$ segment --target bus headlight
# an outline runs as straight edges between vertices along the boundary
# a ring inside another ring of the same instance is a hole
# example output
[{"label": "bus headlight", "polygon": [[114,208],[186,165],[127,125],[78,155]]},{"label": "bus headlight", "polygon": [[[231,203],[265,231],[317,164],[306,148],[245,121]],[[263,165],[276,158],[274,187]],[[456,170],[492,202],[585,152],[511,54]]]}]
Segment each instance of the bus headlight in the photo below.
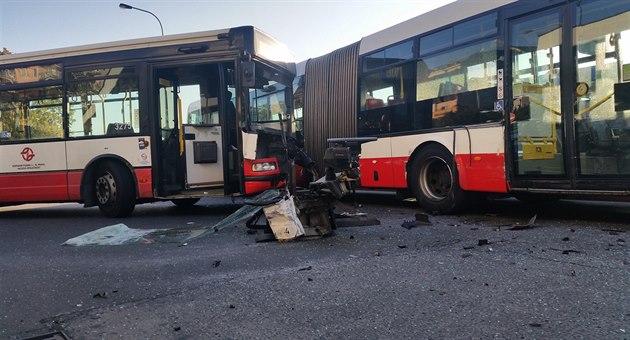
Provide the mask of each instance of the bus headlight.
[{"label": "bus headlight", "polygon": [[278,168],[275,162],[262,162],[260,163],[256,163],[252,164],[252,171],[255,172],[259,172],[274,171]]}]

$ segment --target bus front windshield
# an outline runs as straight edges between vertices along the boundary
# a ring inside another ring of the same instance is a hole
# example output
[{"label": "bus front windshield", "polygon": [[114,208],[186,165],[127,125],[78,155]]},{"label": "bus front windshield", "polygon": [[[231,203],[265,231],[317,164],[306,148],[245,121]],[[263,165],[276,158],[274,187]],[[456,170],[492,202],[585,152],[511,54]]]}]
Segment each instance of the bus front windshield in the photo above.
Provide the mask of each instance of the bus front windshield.
[{"label": "bus front windshield", "polygon": [[249,89],[249,120],[252,129],[270,129],[279,131],[283,129],[282,124],[286,124],[290,123],[290,116],[289,111],[292,102],[291,81],[290,77],[283,77],[273,70],[261,67],[256,64],[256,86]]}]

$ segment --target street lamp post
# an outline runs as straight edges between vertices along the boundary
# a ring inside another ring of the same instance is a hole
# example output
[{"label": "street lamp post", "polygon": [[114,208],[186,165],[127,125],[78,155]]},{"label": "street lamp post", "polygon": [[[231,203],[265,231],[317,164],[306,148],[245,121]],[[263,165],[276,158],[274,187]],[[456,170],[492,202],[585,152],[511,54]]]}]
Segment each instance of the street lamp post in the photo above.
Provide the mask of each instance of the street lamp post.
[{"label": "street lamp post", "polygon": [[119,3],[119,8],[124,9],[133,9],[147,13],[153,16],[158,22],[160,26],[162,36],[164,36],[164,33],[162,24],[160,20],[156,15],[149,11],[139,8],[123,3]]}]

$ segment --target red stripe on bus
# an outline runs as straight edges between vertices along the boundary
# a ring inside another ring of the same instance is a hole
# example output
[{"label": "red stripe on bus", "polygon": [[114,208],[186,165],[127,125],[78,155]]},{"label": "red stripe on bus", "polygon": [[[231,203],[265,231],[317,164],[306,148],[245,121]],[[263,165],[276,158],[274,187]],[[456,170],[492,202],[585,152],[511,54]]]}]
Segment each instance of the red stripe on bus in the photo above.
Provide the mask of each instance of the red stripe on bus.
[{"label": "red stripe on bus", "polygon": [[504,154],[490,153],[492,154],[472,154],[474,155],[464,154],[456,155],[456,161],[459,174],[459,183],[461,188],[465,190],[474,191],[502,193],[507,193],[508,189],[505,171],[505,159]]},{"label": "red stripe on bus", "polygon": [[396,157],[394,158],[360,158],[360,165],[361,179],[360,177],[361,186],[367,188],[407,188],[405,167],[408,157]]},{"label": "red stripe on bus", "polygon": [[[463,190],[504,193],[508,192],[508,188],[505,173],[505,163],[504,154],[476,154],[472,155],[472,163],[470,154],[456,155],[456,162],[459,175],[459,180],[460,186]],[[407,178],[406,167],[409,157],[395,157],[391,158],[360,158],[361,186],[365,188],[379,188],[402,189],[407,188]]]},{"label": "red stripe on bus", "polygon": [[134,170],[137,181],[138,195],[139,198],[153,198],[152,179],[152,173],[151,168],[136,168]]},{"label": "red stripe on bus", "polygon": [[[137,180],[138,198],[153,198],[152,181],[152,175],[151,168],[135,168],[134,170],[135,176]],[[81,194],[80,189],[83,173],[83,171],[68,171],[68,191],[70,200],[78,201],[81,200]]]},{"label": "red stripe on bus", "polygon": [[83,172],[82,170],[76,170],[74,171],[69,171],[67,175],[68,177],[68,189],[69,199],[72,200],[77,201],[81,199],[80,187],[82,178]]},{"label": "red stripe on bus", "polygon": [[66,201],[69,199],[68,194],[66,171],[60,172],[49,172],[21,174],[8,174],[0,175],[0,202],[37,202]]}]

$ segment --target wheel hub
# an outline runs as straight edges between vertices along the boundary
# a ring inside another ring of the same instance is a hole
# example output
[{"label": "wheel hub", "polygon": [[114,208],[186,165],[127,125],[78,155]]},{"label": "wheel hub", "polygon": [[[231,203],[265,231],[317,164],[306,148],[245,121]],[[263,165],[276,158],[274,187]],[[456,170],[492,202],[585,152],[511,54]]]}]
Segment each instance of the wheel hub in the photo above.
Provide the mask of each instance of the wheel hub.
[{"label": "wheel hub", "polygon": [[99,203],[103,205],[115,201],[116,195],[116,184],[114,178],[108,171],[100,177],[96,181],[96,197]]},{"label": "wheel hub", "polygon": [[452,187],[452,173],[447,163],[442,158],[433,158],[423,165],[421,172],[420,185],[422,191],[425,196],[436,201],[446,199]]}]

